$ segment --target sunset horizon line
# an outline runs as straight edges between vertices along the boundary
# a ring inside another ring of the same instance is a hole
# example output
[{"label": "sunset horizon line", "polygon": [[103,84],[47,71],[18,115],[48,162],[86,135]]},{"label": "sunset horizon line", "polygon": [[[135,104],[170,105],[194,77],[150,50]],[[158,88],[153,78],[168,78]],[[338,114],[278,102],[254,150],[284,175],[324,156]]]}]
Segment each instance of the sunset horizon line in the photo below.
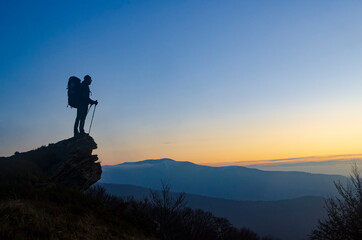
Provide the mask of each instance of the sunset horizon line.
[{"label": "sunset horizon line", "polygon": [[120,164],[129,163],[134,163],[152,160],[162,160],[167,159],[178,162],[188,162],[193,163],[199,165],[211,166],[215,167],[232,166],[260,166],[275,165],[283,163],[284,164],[291,163],[289,164],[297,163],[318,162],[335,161],[340,160],[349,161],[353,160],[362,159],[362,153],[360,154],[351,154],[319,155],[315,155],[299,157],[285,158],[275,158],[271,159],[251,160],[240,161],[218,162],[205,162],[182,160],[176,160],[173,158],[167,157],[153,158],[149,158],[137,161],[122,161],[118,163],[112,164],[106,164],[102,166],[115,166]]}]

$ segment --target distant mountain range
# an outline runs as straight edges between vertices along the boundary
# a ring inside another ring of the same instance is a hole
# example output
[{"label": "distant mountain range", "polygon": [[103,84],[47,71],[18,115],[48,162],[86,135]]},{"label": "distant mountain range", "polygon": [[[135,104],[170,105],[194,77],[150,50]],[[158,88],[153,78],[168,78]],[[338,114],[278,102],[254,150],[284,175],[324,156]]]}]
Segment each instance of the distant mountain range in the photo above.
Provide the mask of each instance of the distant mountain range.
[{"label": "distant mountain range", "polygon": [[[316,225],[319,218],[325,217],[325,211],[323,207],[325,200],[321,197],[304,197],[295,199],[276,201],[240,201],[206,197],[198,195],[186,194],[187,206],[196,209],[200,209],[211,212],[217,216],[227,218],[235,227],[247,227],[263,236],[268,235],[277,237],[283,240],[302,240],[306,239]],[[145,188],[132,185],[118,184],[110,184],[100,183],[108,192],[114,195],[125,197],[133,196],[137,201],[150,196],[150,190]],[[170,193],[176,195],[179,193]]]},{"label": "distant mountain range", "polygon": [[337,175],[314,174],[302,172],[265,171],[238,166],[214,167],[199,165],[189,162],[181,162],[168,159],[161,159],[157,160],[148,160],[137,162],[122,163],[118,165],[102,167],[103,173],[100,182],[104,183],[129,184],[160,190],[162,182],[170,185],[173,191],[226,199],[255,201],[260,200],[265,201],[298,198],[306,196],[332,196],[336,194],[336,190],[333,181],[346,181],[346,177]]}]

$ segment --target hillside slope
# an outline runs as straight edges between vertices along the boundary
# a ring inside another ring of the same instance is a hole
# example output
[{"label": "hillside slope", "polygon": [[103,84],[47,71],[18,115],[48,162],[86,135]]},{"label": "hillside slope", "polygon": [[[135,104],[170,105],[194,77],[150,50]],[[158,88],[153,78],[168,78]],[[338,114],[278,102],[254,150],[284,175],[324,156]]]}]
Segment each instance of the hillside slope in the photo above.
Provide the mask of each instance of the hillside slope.
[{"label": "hillside slope", "polygon": [[154,228],[152,220],[126,202],[119,202],[118,208],[111,208],[93,197],[82,193],[76,190],[56,186],[45,190],[39,190],[30,185],[17,184],[7,183],[0,180],[0,239],[4,240],[45,239],[68,239],[107,240],[130,239],[138,240],[153,239]]},{"label": "hillside slope", "polygon": [[108,205],[95,197],[83,192],[100,179],[102,172],[97,156],[91,152],[98,147],[93,138],[87,135],[79,137],[67,139],[54,144],[50,144],[28,152],[14,154],[12,157],[0,157],[0,239],[5,240],[42,239],[103,239],[115,240],[122,239],[154,239],[155,230],[154,223],[151,218],[137,208],[139,207],[131,202],[118,201],[115,206]]}]

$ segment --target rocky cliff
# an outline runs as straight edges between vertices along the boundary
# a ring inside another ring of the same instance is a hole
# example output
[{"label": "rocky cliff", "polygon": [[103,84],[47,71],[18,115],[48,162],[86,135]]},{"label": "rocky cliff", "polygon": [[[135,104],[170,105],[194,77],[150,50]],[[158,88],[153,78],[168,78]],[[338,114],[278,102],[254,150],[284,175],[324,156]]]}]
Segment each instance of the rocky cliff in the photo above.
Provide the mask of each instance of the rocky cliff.
[{"label": "rocky cliff", "polygon": [[50,144],[28,152],[20,153],[16,153],[10,157],[0,157],[0,179],[12,181],[24,181],[30,184],[41,187],[48,187],[57,184],[83,191],[87,189],[101,178],[102,171],[100,163],[96,162],[98,159],[97,155],[92,155],[92,151],[98,147],[92,137],[84,135],[80,137],[67,139],[54,144]]}]

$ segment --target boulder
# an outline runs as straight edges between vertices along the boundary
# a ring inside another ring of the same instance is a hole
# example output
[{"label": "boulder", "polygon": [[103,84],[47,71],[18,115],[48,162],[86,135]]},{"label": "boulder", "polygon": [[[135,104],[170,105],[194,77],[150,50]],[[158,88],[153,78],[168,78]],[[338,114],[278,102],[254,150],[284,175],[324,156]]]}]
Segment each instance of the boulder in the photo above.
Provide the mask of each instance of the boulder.
[{"label": "boulder", "polygon": [[16,152],[13,156],[0,158],[0,178],[4,180],[13,181],[25,181],[36,186],[48,187],[56,184],[82,191],[87,189],[101,178],[102,171],[97,155],[92,155],[92,151],[97,148],[97,145],[92,137],[88,135],[82,135],[82,136],[68,139],[30,151],[21,153]]}]

